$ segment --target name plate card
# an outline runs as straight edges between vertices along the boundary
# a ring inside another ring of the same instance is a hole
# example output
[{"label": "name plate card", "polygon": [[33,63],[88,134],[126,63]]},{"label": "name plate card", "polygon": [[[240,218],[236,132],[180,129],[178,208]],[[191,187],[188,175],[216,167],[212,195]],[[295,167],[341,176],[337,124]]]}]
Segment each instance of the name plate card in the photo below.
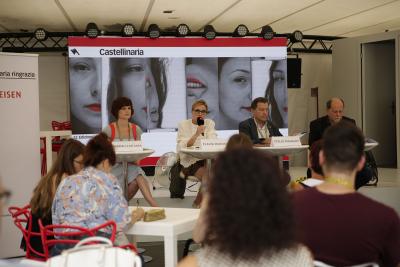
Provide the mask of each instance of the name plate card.
[{"label": "name plate card", "polygon": [[275,136],[271,137],[271,142],[270,146],[273,147],[284,147],[297,146],[301,146],[301,144],[299,136]]},{"label": "name plate card", "polygon": [[200,148],[206,150],[224,150],[226,146],[227,142],[227,140],[223,139],[219,139],[215,138],[217,139],[202,139],[200,144]]},{"label": "name plate card", "polygon": [[136,152],[143,151],[142,141],[113,141],[112,143],[114,147],[116,153],[119,154],[117,153]]}]

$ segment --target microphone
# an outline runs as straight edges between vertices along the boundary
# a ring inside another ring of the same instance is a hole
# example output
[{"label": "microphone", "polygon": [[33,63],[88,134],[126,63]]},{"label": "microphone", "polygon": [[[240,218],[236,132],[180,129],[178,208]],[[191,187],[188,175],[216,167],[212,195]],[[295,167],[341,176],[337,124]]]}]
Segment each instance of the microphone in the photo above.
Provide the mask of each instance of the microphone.
[{"label": "microphone", "polygon": [[[200,117],[198,117],[197,120],[197,125],[200,126],[204,125],[204,119]],[[204,132],[203,131],[202,136],[204,136]]]}]

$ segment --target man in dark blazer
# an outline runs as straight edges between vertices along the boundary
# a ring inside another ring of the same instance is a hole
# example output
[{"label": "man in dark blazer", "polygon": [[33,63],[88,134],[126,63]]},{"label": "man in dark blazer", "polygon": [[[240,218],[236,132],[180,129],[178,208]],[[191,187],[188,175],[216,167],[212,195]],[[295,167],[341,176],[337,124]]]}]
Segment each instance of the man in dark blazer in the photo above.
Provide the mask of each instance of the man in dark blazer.
[{"label": "man in dark blazer", "polygon": [[274,126],[272,122],[268,120],[269,110],[269,105],[267,99],[263,97],[258,97],[252,101],[251,106],[251,110],[253,117],[239,123],[239,132],[248,135],[254,144],[268,145],[270,142],[270,137],[275,136],[282,136],[278,128]]},{"label": "man in dark blazer", "polygon": [[312,143],[322,138],[323,134],[328,127],[342,120],[347,121],[355,125],[356,125],[355,120],[347,117],[343,116],[344,105],[344,101],[339,98],[333,98],[328,100],[326,104],[327,111],[327,115],[319,118],[315,120],[311,121],[310,125],[309,136],[309,147],[311,147]]},{"label": "man in dark blazer", "polygon": [[[352,124],[356,125],[355,120],[347,117],[343,116],[344,105],[344,101],[340,98],[335,97],[327,101],[326,105],[327,111],[327,115],[312,121],[310,124],[309,139],[309,148],[316,141],[320,140],[322,138],[325,131],[328,128],[332,125],[337,123],[341,121],[346,121]],[[357,173],[355,183],[355,188],[357,189],[362,186],[368,183],[372,178],[372,173],[370,168],[364,165],[363,169]],[[307,173],[307,177],[311,177],[311,172],[308,168]],[[371,157],[373,157],[371,153]]]}]

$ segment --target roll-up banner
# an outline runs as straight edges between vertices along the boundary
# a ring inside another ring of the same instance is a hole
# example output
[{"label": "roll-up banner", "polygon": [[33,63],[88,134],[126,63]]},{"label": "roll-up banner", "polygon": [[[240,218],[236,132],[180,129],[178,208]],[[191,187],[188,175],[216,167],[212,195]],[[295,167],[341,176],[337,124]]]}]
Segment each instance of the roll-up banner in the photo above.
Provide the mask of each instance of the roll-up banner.
[{"label": "roll-up banner", "polygon": [[268,41],[258,37],[242,38],[217,38],[211,41],[201,37],[178,38],[168,37],[154,39],[139,37],[130,38],[110,37],[100,37],[93,39],[82,37],[71,37],[68,39],[69,53],[70,98],[72,129],[75,138],[85,140],[92,134],[98,133],[107,125],[116,119],[110,113],[112,100],[122,95],[129,98],[133,101],[134,113],[132,119],[144,132],[142,139],[145,147],[156,149],[154,157],[170,151],[175,151],[176,143],[176,129],[180,121],[191,117],[191,106],[194,101],[202,99],[207,102],[209,111],[208,118],[214,119],[219,138],[226,138],[237,131],[239,122],[251,117],[250,106],[252,99],[261,96],[267,97],[270,102],[270,118],[277,127],[287,130],[287,101],[286,38],[276,38]]},{"label": "roll-up banner", "polygon": [[19,249],[21,238],[21,234],[13,223],[7,211],[8,206],[23,206],[29,203],[34,187],[40,178],[40,146],[38,72],[38,56],[26,54],[0,53],[0,123],[1,127],[0,136],[0,173],[2,185],[12,193],[10,200],[9,205],[3,208],[2,213],[0,235],[0,258],[20,255],[24,252]]}]

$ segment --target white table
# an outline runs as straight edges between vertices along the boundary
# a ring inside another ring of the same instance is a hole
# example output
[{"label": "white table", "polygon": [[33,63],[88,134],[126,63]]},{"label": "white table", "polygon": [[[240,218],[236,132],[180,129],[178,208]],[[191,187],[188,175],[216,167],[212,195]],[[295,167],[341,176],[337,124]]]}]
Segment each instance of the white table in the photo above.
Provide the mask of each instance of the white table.
[{"label": "white table", "polygon": [[276,147],[268,147],[270,146],[261,147],[255,146],[254,148],[262,151],[266,151],[276,156],[280,156],[297,153],[306,150],[309,146],[307,145],[302,145],[298,146],[294,146]]},{"label": "white table", "polygon": [[70,130],[64,130],[60,131],[40,131],[40,136],[41,138],[45,138],[46,152],[46,163],[47,171],[49,171],[52,165],[52,139],[55,137],[71,137],[72,133],[72,131]]},{"label": "white table", "polygon": [[143,151],[138,151],[120,152],[116,152],[116,161],[122,163],[123,170],[124,184],[124,194],[127,201],[129,201],[128,196],[128,162],[135,162],[144,158],[154,153],[154,150],[152,149],[143,148]]},{"label": "white table", "polygon": [[[200,210],[198,209],[174,208],[165,208],[166,219],[150,222],[145,222],[141,221],[137,222],[131,227],[124,232],[128,235],[136,235],[159,236],[163,236],[164,240],[165,266],[168,267],[175,267],[177,264],[177,259],[178,255],[177,246],[178,235],[192,231],[199,216]],[[135,207],[129,207],[131,212]],[[145,210],[152,209],[148,207],[144,207]]]}]

